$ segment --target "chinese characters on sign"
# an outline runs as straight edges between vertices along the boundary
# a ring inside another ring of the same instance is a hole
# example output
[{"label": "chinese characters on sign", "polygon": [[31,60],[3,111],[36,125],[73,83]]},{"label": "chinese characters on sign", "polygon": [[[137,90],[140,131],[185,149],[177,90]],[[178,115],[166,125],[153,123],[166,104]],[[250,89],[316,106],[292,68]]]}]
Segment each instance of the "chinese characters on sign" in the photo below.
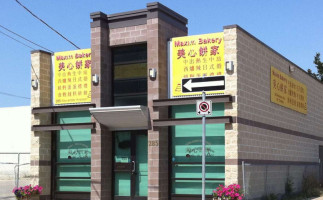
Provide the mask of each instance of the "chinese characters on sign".
[{"label": "chinese characters on sign", "polygon": [[82,50],[71,51],[63,52],[59,52],[54,54],[54,84],[54,104],[57,105],[63,104],[86,103],[91,103],[91,49],[84,49]]},{"label": "chinese characters on sign", "polygon": [[274,67],[271,67],[271,102],[278,104],[304,114],[307,114],[307,86],[302,83],[298,81],[284,73],[280,71]]},{"label": "chinese characters on sign", "polygon": [[[170,71],[171,75],[170,84],[170,88],[171,98],[181,97],[186,96],[190,96],[201,95],[201,92],[197,92],[185,93],[182,92],[182,79],[202,77],[223,76],[224,74],[224,47],[223,32],[219,33],[215,33],[202,35],[182,37],[172,38],[171,47],[171,66]],[[207,94],[221,94],[224,92],[220,90],[221,91],[211,91],[205,93]]]}]

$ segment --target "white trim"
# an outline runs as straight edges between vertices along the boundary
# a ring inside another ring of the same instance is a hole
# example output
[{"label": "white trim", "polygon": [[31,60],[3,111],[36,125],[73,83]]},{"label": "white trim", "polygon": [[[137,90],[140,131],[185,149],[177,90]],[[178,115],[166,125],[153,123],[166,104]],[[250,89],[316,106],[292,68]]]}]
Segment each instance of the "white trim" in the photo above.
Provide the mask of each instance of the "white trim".
[{"label": "white trim", "polygon": [[51,59],[51,66],[52,64],[51,71],[51,81],[50,79],[51,83],[51,105],[54,106],[55,106],[55,54],[52,54]]},{"label": "white trim", "polygon": [[168,63],[168,69],[167,67],[168,71],[168,98],[173,98],[172,89],[172,84],[173,80],[172,73],[173,70],[172,69],[173,65],[172,67],[172,39],[171,40],[167,42],[168,55],[167,55],[168,60],[167,65]]},{"label": "white trim", "polygon": [[89,110],[91,114],[96,120],[98,122],[106,126],[111,130],[139,130],[146,129],[146,131],[149,127],[150,122],[148,108],[145,106],[137,105],[133,105],[135,106],[125,106],[107,107],[93,108],[89,108]]}]

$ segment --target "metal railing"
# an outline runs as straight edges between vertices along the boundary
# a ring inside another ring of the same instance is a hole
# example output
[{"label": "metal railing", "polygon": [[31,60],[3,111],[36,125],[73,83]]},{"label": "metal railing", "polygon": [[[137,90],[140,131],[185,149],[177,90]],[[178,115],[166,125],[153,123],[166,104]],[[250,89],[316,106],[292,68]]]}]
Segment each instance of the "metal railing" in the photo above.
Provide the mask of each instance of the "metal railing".
[{"label": "metal railing", "polygon": [[30,168],[30,153],[22,152],[0,152],[0,199],[15,199],[13,194],[12,191],[14,187],[24,186],[29,184],[31,183]]},{"label": "metal railing", "polygon": [[269,194],[282,195],[285,193],[285,185],[288,179],[290,179],[292,183],[293,190],[294,192],[301,191],[303,178],[306,175],[313,174],[317,177],[319,176],[321,165],[320,163],[314,164],[295,165],[273,164],[253,164],[242,161],[242,178],[243,190],[245,195],[245,199],[249,200],[252,199],[258,199],[264,196],[271,195]]}]

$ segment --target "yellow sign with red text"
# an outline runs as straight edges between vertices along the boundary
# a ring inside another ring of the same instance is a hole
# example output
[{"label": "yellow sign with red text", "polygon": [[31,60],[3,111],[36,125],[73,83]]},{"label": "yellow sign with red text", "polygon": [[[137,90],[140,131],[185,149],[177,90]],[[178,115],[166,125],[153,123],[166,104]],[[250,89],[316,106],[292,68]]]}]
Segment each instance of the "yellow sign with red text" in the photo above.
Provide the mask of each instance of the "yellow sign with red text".
[{"label": "yellow sign with red text", "polygon": [[307,86],[302,83],[282,72],[272,66],[271,69],[271,102],[278,104],[304,114],[307,114]]},{"label": "yellow sign with red text", "polygon": [[91,49],[84,49],[80,50],[61,52],[54,53],[54,101],[54,105],[68,104],[85,103],[91,103]]},{"label": "yellow sign with red text", "polygon": [[[170,97],[175,98],[192,96],[201,95],[201,92],[183,92],[183,85],[182,79],[209,77],[224,76],[224,47],[223,32],[219,32],[221,33],[216,33],[192,36],[180,37],[172,38],[171,47],[171,52],[170,85]],[[223,89],[218,91],[209,91],[205,94],[223,94]]]}]

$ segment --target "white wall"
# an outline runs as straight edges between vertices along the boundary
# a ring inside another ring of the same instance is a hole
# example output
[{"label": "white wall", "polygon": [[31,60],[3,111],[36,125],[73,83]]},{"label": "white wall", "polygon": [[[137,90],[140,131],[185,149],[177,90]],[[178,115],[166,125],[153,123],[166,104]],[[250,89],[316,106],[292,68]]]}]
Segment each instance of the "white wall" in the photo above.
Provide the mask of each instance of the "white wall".
[{"label": "white wall", "polygon": [[21,107],[14,107],[0,108],[0,152],[30,152],[30,148],[31,118],[31,106],[23,106]]}]

